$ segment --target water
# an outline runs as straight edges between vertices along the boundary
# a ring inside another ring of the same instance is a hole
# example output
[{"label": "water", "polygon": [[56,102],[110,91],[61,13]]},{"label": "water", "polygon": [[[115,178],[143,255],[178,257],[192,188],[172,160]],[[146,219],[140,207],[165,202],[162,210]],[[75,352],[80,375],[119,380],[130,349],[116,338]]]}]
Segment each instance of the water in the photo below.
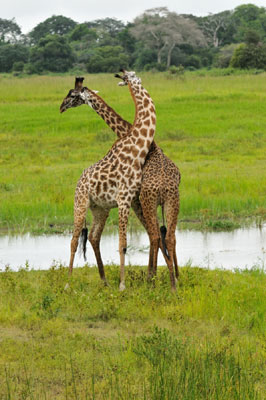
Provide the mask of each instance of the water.
[{"label": "water", "polygon": [[[177,231],[177,251],[178,261],[181,266],[188,264],[208,268],[241,269],[250,268],[255,265],[264,266],[266,257],[266,224],[261,228],[252,227],[247,229],[238,229],[231,232],[209,232],[205,233],[196,231]],[[47,269],[55,262],[68,265],[69,260],[71,235],[64,236],[60,235],[52,235],[32,236],[28,234],[21,236],[0,236],[0,269],[4,269],[8,264],[13,270],[17,270],[28,262],[31,268],[38,269]],[[148,259],[149,240],[146,232],[138,231],[128,235],[128,251],[126,257],[126,264],[147,265]],[[118,241],[118,233],[104,234],[101,241],[102,258],[105,264],[112,263],[119,264]],[[96,265],[93,251],[88,241],[87,254],[87,264]],[[77,251],[74,266],[84,266],[84,261]],[[158,265],[165,265],[163,256],[159,252]]]}]

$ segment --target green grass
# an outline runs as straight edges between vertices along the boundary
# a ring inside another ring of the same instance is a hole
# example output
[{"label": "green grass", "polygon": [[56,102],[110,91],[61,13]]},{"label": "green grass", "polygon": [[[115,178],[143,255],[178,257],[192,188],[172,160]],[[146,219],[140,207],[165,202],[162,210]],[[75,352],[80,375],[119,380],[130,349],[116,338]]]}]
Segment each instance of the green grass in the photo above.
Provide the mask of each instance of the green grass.
[{"label": "green grass", "polygon": [[72,399],[201,400],[260,400],[265,399],[266,387],[265,349],[266,329],[265,313],[266,309],[266,274],[260,269],[235,273],[218,270],[212,271],[186,267],[182,268],[177,295],[171,294],[168,273],[165,268],[159,268],[159,274],[154,287],[147,285],[143,268],[137,267],[127,267],[127,289],[122,293],[118,291],[119,270],[115,265],[106,268],[110,287],[103,287],[99,279],[97,269],[87,267],[75,269],[73,278],[68,289],[64,290],[68,277],[66,268],[57,265],[46,271],[30,271],[28,267],[17,272],[5,271],[0,274],[0,399]]},{"label": "green grass", "polygon": [[[157,115],[156,141],[179,167],[182,172],[180,221],[193,222],[198,226],[208,228],[227,226],[236,227],[249,217],[259,223],[265,218],[266,210],[265,176],[266,74],[253,75],[211,76],[204,72],[196,74],[187,74],[184,79],[172,78],[164,73],[141,73],[143,83],[150,93],[156,105]],[[84,106],[59,115],[59,107],[63,98],[73,86],[74,76],[46,76],[26,78],[17,78],[9,76],[0,76],[1,99],[0,116],[1,121],[0,132],[0,225],[1,229],[25,231],[63,230],[72,227],[73,202],[75,186],[82,170],[104,156],[115,139],[114,135],[96,113]],[[133,122],[134,116],[133,102],[127,88],[119,88],[111,74],[86,75],[86,86],[99,90],[101,96],[126,119]],[[117,214],[115,210],[108,221],[117,222]]]}]

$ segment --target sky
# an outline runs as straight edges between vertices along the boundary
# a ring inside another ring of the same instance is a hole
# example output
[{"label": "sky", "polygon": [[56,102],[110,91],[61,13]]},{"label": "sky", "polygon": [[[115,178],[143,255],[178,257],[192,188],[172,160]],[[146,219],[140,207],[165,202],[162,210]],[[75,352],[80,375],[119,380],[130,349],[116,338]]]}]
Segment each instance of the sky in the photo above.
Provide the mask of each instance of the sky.
[{"label": "sky", "polygon": [[245,0],[247,1],[236,0],[142,0],[68,0],[0,0],[0,18],[5,19],[10,19],[14,18],[21,28],[23,33],[27,33],[39,23],[54,15],[63,15],[70,18],[79,23],[92,20],[109,17],[116,18],[125,22],[130,22],[137,16],[143,13],[146,9],[165,6],[171,11],[181,14],[193,14],[199,16],[208,15],[208,13],[215,13],[226,10],[231,10],[240,5],[250,3],[262,7],[266,7],[266,0]]}]

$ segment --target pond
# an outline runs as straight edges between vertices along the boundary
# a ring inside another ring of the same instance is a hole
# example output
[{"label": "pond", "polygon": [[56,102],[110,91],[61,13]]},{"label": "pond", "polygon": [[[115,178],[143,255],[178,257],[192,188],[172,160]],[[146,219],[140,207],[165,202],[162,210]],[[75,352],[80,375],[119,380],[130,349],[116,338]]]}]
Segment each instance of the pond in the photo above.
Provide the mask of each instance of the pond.
[{"label": "pond", "polygon": [[[198,266],[212,269],[217,267],[226,269],[245,268],[252,268],[255,264],[261,267],[265,266],[266,250],[266,224],[260,228],[254,227],[235,230],[231,232],[204,232],[184,230],[176,232],[177,242],[177,255],[180,266],[185,265]],[[28,263],[31,269],[47,269],[56,262],[67,266],[69,261],[71,235],[52,235],[32,236],[29,234],[21,236],[0,236],[0,269],[2,270],[8,265],[12,270],[16,270]],[[147,234],[141,230],[133,233],[128,233],[128,249],[125,263],[133,265],[147,265],[148,259],[149,240]],[[101,245],[102,258],[105,264],[115,263],[119,265],[118,237],[117,233],[108,233],[102,236]],[[96,263],[93,251],[88,241],[87,252],[87,263],[92,266]],[[82,256],[77,252],[74,266],[83,266],[85,262]],[[165,265],[163,256],[159,252],[158,265]]]}]

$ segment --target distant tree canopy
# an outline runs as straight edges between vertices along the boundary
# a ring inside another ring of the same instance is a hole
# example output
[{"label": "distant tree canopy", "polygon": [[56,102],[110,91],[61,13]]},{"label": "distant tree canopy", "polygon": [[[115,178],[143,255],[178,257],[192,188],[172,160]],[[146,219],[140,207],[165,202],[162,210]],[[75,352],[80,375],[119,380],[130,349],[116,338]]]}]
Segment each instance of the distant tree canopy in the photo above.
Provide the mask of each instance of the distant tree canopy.
[{"label": "distant tree canopy", "polygon": [[32,48],[30,54],[30,61],[34,68],[36,72],[50,71],[55,72],[64,72],[68,70],[72,67],[74,59],[74,55],[70,46],[67,42],[66,38],[58,35],[48,35],[43,38],[39,40],[38,45]]},{"label": "distant tree canopy", "polygon": [[203,34],[193,20],[180,16],[173,12],[169,12],[166,7],[160,7],[147,10],[140,16],[135,19],[131,31],[132,35],[137,39],[143,42],[144,46],[154,48],[157,53],[157,63],[161,64],[164,51],[167,55],[167,59],[166,62],[167,68],[170,66],[172,53],[175,47],[180,45],[187,44],[198,46],[206,44],[206,41]]},{"label": "distant tree canopy", "polygon": [[0,46],[0,72],[8,72],[12,71],[13,67],[13,64],[17,62],[21,62],[25,63],[28,61],[29,53],[29,48],[23,45],[19,44],[5,44]]},{"label": "distant tree canopy", "polygon": [[190,15],[179,15],[163,7],[153,8],[145,11],[131,22],[126,24],[114,18],[106,18],[78,23],[70,18],[60,15],[55,15],[36,25],[27,35],[23,35],[20,28],[14,19],[8,20],[0,19],[0,72],[28,73],[63,72],[71,70],[75,73],[84,72],[114,72],[123,67],[141,70],[156,69],[162,71],[172,66],[182,66],[186,69],[193,69],[216,66],[222,68],[230,66],[238,68],[257,68],[266,69],[265,53],[266,33],[266,8],[256,6],[252,4],[243,4],[233,10],[226,10],[222,12],[201,17]]},{"label": "distant tree canopy", "polygon": [[0,44],[3,43],[16,43],[19,39],[21,34],[21,30],[19,26],[17,24],[14,19],[10,20],[2,19],[0,17]]},{"label": "distant tree canopy", "polygon": [[77,23],[72,20],[72,19],[60,15],[58,16],[53,16],[38,24],[29,34],[30,39],[36,44],[41,39],[47,35],[49,34],[54,35],[58,35],[62,36],[65,35],[71,31],[76,27]]},{"label": "distant tree canopy", "polygon": [[266,69],[266,43],[262,43],[258,34],[255,31],[251,30],[246,32],[245,43],[239,45],[235,50],[231,59],[231,66],[237,68],[247,69],[252,68],[262,69]]}]

